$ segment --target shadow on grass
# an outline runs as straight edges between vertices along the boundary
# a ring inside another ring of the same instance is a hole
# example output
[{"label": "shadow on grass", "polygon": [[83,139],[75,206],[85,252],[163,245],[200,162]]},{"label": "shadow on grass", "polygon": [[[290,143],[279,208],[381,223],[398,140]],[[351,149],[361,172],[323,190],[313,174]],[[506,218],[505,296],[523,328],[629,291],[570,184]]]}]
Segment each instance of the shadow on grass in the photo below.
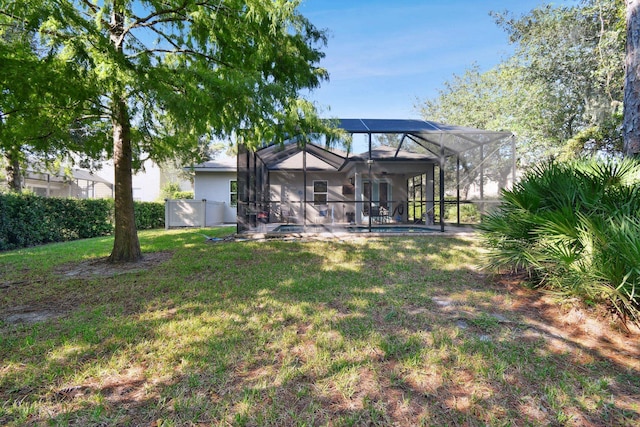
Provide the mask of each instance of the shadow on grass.
[{"label": "shadow on grass", "polygon": [[[603,339],[595,347],[582,344],[551,313],[544,299],[532,291],[524,300],[473,269],[479,260],[475,241],[453,238],[396,238],[346,242],[242,242],[207,244],[191,235],[183,239],[171,260],[151,270],[109,278],[65,281],[65,291],[78,294],[76,310],[68,317],[31,326],[3,327],[0,395],[6,403],[0,410],[0,421],[9,424],[31,423],[141,425],[229,424],[234,425],[501,425],[508,420],[517,425],[631,425],[640,419],[639,367],[623,358],[611,358],[617,348]],[[157,248],[166,248],[177,242],[169,236]]]}]

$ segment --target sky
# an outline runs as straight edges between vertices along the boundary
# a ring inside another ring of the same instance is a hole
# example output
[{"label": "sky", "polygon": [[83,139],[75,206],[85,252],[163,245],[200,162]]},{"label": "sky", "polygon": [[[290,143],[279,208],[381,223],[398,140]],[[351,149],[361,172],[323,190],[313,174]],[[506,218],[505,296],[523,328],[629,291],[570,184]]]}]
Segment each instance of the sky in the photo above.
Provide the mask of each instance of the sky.
[{"label": "sky", "polygon": [[322,117],[352,118],[421,118],[416,105],[427,99],[436,97],[440,88],[455,75],[461,75],[476,62],[484,72],[495,66],[514,51],[506,32],[496,24],[490,13],[508,11],[519,17],[539,5],[552,3],[558,6],[574,3],[567,0],[544,1],[539,0],[303,0],[299,9],[315,26],[328,32],[328,44],[323,50],[326,55],[320,65],[328,70],[331,79],[306,97],[317,103]]}]

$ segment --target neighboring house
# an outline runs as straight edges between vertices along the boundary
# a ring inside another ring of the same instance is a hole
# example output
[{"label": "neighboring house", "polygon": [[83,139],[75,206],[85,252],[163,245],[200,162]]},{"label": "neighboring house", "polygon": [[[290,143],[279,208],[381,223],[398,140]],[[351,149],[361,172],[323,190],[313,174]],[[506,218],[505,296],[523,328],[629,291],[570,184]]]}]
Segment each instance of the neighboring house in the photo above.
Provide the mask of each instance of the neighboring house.
[{"label": "neighboring house", "polygon": [[[132,185],[133,197],[135,201],[152,202],[156,202],[161,201],[161,191],[163,187],[170,183],[178,183],[180,187],[181,191],[189,191],[193,189],[191,182],[181,177],[177,168],[160,166],[151,160],[144,161],[143,170],[136,172],[132,175]],[[101,171],[102,176],[114,177],[114,168],[110,161],[104,164]]]},{"label": "neighboring house", "polygon": [[40,172],[27,171],[24,181],[24,187],[38,195],[45,197],[97,198],[113,198],[113,184],[107,180],[87,170],[73,169],[69,175]]},{"label": "neighboring house", "polygon": [[[512,132],[494,132],[417,120],[340,119],[337,126],[352,136],[351,149],[357,147],[356,138],[364,138],[364,149],[356,154],[330,147],[320,134],[301,145],[295,137],[283,144],[267,146],[253,152],[241,146],[238,152],[238,231],[251,229],[261,222],[338,223],[372,224],[387,223],[439,223],[444,231],[444,221],[438,212],[444,212],[445,204],[456,204],[459,212],[460,204],[470,201],[461,199],[461,192],[472,195],[483,210],[487,203],[497,199],[499,189],[512,184],[515,177],[515,142]],[[196,176],[196,189],[200,185]]]},{"label": "neighboring house", "polygon": [[192,168],[184,168],[194,172],[194,200],[205,200],[209,202],[219,202],[224,203],[222,217],[224,223],[235,223],[237,215],[237,158],[225,157],[215,160],[209,161],[196,165]]}]

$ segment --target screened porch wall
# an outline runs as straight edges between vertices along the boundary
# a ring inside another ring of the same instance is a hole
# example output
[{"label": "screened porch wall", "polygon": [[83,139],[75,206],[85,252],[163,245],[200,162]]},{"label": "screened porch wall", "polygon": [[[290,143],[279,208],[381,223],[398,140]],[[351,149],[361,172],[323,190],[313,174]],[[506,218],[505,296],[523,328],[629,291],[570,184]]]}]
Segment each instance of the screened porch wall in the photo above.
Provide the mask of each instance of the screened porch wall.
[{"label": "screened porch wall", "polygon": [[[499,202],[500,190],[511,186],[515,180],[515,139],[510,132],[495,132],[417,120],[339,119],[339,127],[352,136],[349,143],[342,144],[342,150],[332,149],[311,135],[304,145],[296,138],[279,145],[266,145],[256,153],[239,151],[238,171],[239,197],[245,209],[239,212],[238,222],[254,228],[258,216],[265,222],[336,222],[371,223],[373,216],[379,222],[439,223],[443,232],[445,223],[461,223],[461,212],[470,206],[483,213]],[[314,181],[326,181],[326,199],[319,200],[314,187]],[[379,195],[388,185],[391,189],[385,199]],[[387,207],[386,215],[380,215],[380,207]],[[334,142],[334,147],[341,146],[340,142]]]}]

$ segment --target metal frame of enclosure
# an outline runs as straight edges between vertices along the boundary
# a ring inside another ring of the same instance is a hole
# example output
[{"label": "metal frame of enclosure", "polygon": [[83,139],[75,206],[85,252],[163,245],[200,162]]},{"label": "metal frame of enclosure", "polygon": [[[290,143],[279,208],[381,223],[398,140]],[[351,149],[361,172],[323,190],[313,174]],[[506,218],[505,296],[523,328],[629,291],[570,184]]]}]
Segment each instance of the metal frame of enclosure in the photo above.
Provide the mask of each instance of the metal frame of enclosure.
[{"label": "metal frame of enclosure", "polygon": [[296,136],[282,144],[265,144],[256,150],[251,150],[241,144],[238,148],[238,232],[254,230],[266,224],[295,222],[304,226],[321,223],[336,226],[350,224],[374,230],[380,224],[417,224],[434,225],[444,232],[446,223],[461,225],[461,212],[465,205],[475,205],[475,212],[484,213],[497,202],[501,189],[510,187],[516,179],[515,136],[509,131],[490,131],[419,120],[339,119],[336,125],[343,130],[345,137],[339,141],[329,141],[324,135]]}]

